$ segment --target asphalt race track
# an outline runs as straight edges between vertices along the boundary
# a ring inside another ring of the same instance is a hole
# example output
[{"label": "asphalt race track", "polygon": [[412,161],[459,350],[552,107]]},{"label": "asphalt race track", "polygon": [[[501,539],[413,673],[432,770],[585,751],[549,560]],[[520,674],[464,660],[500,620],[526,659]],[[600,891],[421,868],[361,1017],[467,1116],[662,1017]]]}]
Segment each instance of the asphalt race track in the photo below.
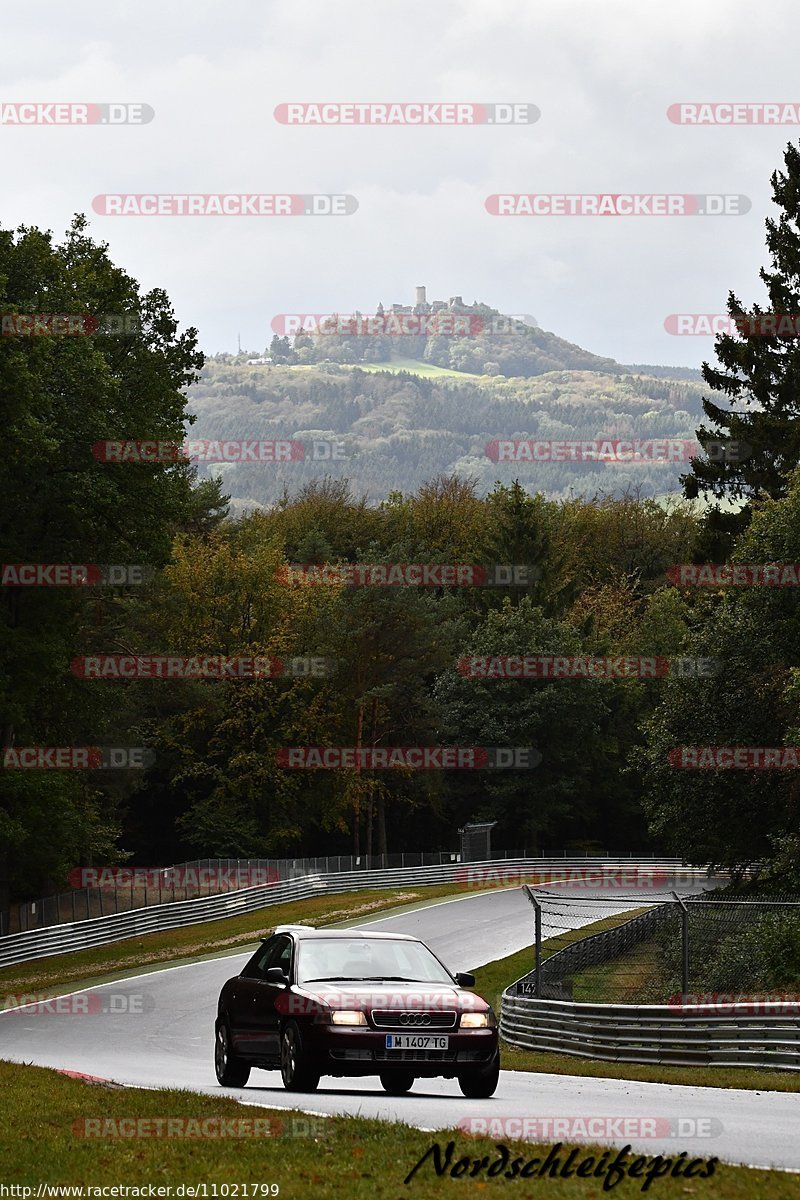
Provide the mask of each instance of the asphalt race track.
[{"label": "asphalt race track", "polygon": [[[657,1136],[629,1137],[615,1133],[588,1139],[622,1145],[629,1141],[640,1153],[673,1155],[685,1150],[693,1157],[717,1156],[725,1161],[800,1171],[800,1094],[739,1091],[504,1071],[492,1100],[466,1100],[454,1080],[418,1080],[409,1096],[387,1097],[377,1080],[323,1080],[318,1091],[304,1099],[284,1091],[278,1072],[254,1071],[247,1089],[225,1091],[245,1102],[318,1114],[355,1114],[403,1122],[427,1131],[454,1127],[467,1118],[653,1118]],[[183,1088],[219,1094],[213,1068],[213,1026],[219,987],[250,955],[240,954],[158,970],[73,994],[70,1000],[30,1006],[0,1013],[0,1058],[64,1069],[138,1086]],[[371,929],[410,933],[424,938],[452,970],[468,970],[526,947],[532,940],[533,910],[520,888],[474,894],[352,924]],[[584,924],[637,905],[636,897],[591,906],[590,898],[610,893],[581,887],[572,890]],[[678,888],[685,894],[702,890],[701,883]],[[506,1136],[524,1136],[524,1128],[512,1126]],[[538,1132],[537,1141],[559,1141]],[[660,895],[648,888],[647,898]]]}]

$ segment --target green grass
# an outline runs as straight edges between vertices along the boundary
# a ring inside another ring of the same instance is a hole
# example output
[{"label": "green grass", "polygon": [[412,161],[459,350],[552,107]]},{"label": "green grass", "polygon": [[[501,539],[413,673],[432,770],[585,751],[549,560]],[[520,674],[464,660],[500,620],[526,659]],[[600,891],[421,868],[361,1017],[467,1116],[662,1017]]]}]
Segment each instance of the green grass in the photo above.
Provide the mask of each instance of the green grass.
[{"label": "green grass", "polygon": [[572,977],[572,992],[574,1000],[580,1002],[641,1003],[665,1003],[664,987],[658,961],[659,948],[655,939],[648,939],[610,961],[586,968]]},{"label": "green grass", "polygon": [[377,890],[338,894],[270,906],[252,913],[172,930],[130,938],[95,948],[30,961],[0,970],[0,1011],[4,1006],[4,996],[40,992],[56,995],[82,984],[97,983],[146,969],[253,946],[277,925],[284,923],[333,923],[367,916],[374,912],[452,895],[463,895],[463,889],[451,883],[432,886],[416,886],[400,890]]},{"label": "green grass", "polygon": [[[119,1089],[88,1085],[50,1070],[0,1063],[0,1090],[4,1100],[0,1144],[3,1184],[34,1186],[38,1184],[156,1186],[205,1183],[279,1185],[281,1200],[312,1196],[327,1200],[396,1200],[407,1195],[422,1200],[438,1200],[444,1194],[475,1199],[510,1184],[495,1178],[438,1178],[427,1160],[405,1187],[403,1180],[435,1141],[444,1149],[451,1138],[456,1144],[453,1163],[460,1157],[497,1159],[496,1139],[472,1137],[458,1130],[426,1133],[406,1126],[353,1117],[313,1118],[297,1112],[239,1105],[231,1099],[174,1091]],[[800,1195],[798,1179],[784,1173],[718,1165],[712,1180],[657,1179],[650,1194],[664,1200],[683,1200],[687,1195],[712,1196],[717,1200],[789,1200]],[[106,1130],[122,1119],[156,1119],[169,1117],[201,1121],[210,1118],[246,1121],[273,1119],[280,1124],[273,1136],[242,1138],[88,1138],[73,1131],[84,1129],[83,1121],[102,1119]],[[604,1195],[599,1181],[574,1178],[542,1181],[543,1192],[567,1200],[583,1200]],[[512,1156],[545,1159],[550,1146],[507,1141]],[[629,1199],[642,1194],[642,1179],[626,1179],[613,1189],[614,1196]],[[453,1097],[453,1127],[468,1112],[458,1096]],[[515,1196],[531,1196],[535,1183],[512,1188]],[[582,1146],[577,1161],[603,1150]],[[562,1161],[570,1148],[565,1146],[560,1154]]]},{"label": "green grass", "polygon": [[393,355],[391,361],[387,362],[344,364],[340,364],[350,369],[356,368],[369,372],[384,372],[396,373],[404,371],[420,376],[430,378],[450,378],[474,380],[486,380],[494,377],[458,371],[418,360]]},{"label": "green grass", "polygon": [[[490,963],[475,971],[477,990],[499,1011],[501,993],[513,982],[534,969],[534,950],[532,946],[507,957]],[[569,931],[544,941],[542,945],[543,959],[548,957],[557,950],[593,934],[618,926],[647,909],[637,909],[608,917],[581,928]]]},{"label": "green grass", "polygon": [[[800,1092],[800,1072],[773,1071],[761,1068],[691,1067],[609,1061],[549,1052],[524,1050],[501,1039],[502,1069],[538,1073],[632,1080],[683,1085],[769,1091]],[[512,983],[534,968],[532,947],[475,970],[476,988],[499,1011],[501,993]],[[566,945],[593,933],[621,924],[633,913],[618,915],[543,942],[543,958]]]}]

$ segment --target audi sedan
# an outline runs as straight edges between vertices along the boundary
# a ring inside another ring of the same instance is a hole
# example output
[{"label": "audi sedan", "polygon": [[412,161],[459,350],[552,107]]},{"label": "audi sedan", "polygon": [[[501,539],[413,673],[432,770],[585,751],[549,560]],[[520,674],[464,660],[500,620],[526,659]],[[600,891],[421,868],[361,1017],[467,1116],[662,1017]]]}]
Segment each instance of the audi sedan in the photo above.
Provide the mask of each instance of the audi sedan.
[{"label": "audi sedan", "polygon": [[245,1087],[252,1068],[280,1069],[285,1089],[302,1092],[315,1091],[322,1076],[378,1076],[385,1091],[393,1096],[408,1092],[417,1078],[456,1078],[465,1097],[486,1098],[495,1092],[499,1074],[498,1024],[490,1005],[471,990],[475,976],[465,973],[452,974],[422,941],[406,935],[284,926],[264,941],[239,975],[226,981],[220,993],[215,1030],[215,1070],[221,1086]]}]

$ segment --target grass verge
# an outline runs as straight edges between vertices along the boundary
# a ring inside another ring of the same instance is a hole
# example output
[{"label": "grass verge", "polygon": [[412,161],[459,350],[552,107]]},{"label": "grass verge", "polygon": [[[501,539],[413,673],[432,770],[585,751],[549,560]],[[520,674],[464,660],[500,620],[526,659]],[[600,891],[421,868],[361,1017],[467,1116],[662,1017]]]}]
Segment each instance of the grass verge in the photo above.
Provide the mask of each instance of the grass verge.
[{"label": "grass verge", "polygon": [[[5,1100],[0,1142],[3,1183],[35,1188],[41,1183],[91,1186],[118,1185],[142,1188],[151,1185],[239,1184],[224,1195],[244,1197],[241,1185],[247,1183],[250,1196],[269,1197],[269,1184],[277,1185],[281,1200],[312,1195],[327,1200],[395,1200],[407,1194],[421,1200],[439,1199],[451,1176],[437,1177],[430,1157],[405,1187],[403,1180],[436,1141],[445,1153],[448,1140],[456,1141],[451,1163],[464,1156],[493,1164],[498,1160],[497,1140],[469,1136],[457,1129],[428,1133],[405,1126],[354,1117],[314,1118],[298,1112],[243,1106],[227,1098],[181,1092],[97,1087],[42,1068],[22,1067],[0,1062],[0,1090]],[[683,1200],[688,1195],[712,1195],[718,1200],[797,1200],[800,1190],[798,1178],[784,1173],[718,1164],[712,1180],[665,1177],[656,1181],[650,1194],[662,1200]],[[160,1118],[261,1122],[271,1117],[279,1124],[271,1137],[132,1137],[129,1132],[142,1126],[118,1125],[119,1121],[152,1120]],[[586,1200],[603,1195],[600,1179],[545,1179],[539,1184],[561,1200]],[[454,1193],[466,1198],[485,1196],[490,1184],[505,1185],[504,1179],[470,1178],[463,1169]],[[551,1147],[507,1141],[511,1158],[544,1160]],[[624,1179],[612,1192],[625,1200],[642,1194],[643,1179]],[[97,1122],[94,1131],[129,1131],[128,1136],[85,1137],[86,1120]],[[603,1149],[581,1146],[575,1164],[592,1155],[596,1163]],[[454,1096],[453,1120],[456,1125],[467,1111]],[[538,1180],[532,1180],[514,1195],[530,1195]],[[558,1155],[563,1164],[570,1147],[565,1145]]]},{"label": "grass verge", "polygon": [[659,948],[655,939],[648,939],[608,962],[595,965],[576,973],[572,979],[572,993],[575,1000],[581,1002],[646,1003],[664,1003],[664,984],[659,971]]},{"label": "grass verge", "polygon": [[426,378],[453,378],[463,380],[484,381],[491,377],[474,373],[458,371],[422,361],[394,355],[391,360],[386,362],[341,364],[351,369],[356,368],[370,373],[381,372],[397,373],[405,371]]}]

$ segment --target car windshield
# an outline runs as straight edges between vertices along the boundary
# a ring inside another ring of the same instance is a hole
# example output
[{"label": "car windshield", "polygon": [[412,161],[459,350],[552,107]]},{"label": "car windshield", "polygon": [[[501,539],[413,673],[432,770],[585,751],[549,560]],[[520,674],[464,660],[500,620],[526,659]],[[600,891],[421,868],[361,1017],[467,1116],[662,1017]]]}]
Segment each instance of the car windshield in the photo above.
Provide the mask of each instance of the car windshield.
[{"label": "car windshield", "polygon": [[297,983],[329,981],[395,981],[452,984],[453,979],[426,946],[419,942],[386,939],[344,938],[300,940],[297,973]]}]

